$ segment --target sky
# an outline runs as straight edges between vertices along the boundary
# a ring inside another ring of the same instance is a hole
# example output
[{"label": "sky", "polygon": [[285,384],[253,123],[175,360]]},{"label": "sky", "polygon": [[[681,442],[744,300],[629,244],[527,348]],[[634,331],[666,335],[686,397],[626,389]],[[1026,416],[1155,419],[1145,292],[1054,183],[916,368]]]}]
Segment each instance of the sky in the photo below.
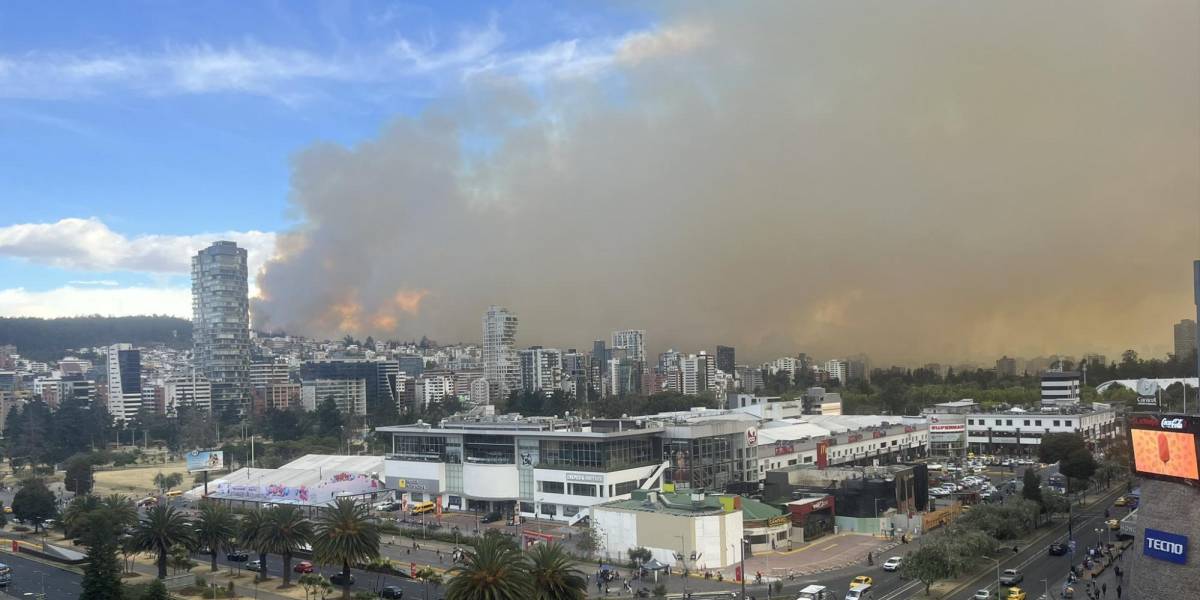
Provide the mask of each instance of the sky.
[{"label": "sky", "polygon": [[250,250],[253,325],[300,334],[477,340],[487,305],[505,304],[522,318],[518,343],[581,348],[619,328],[645,328],[651,351],[737,345],[740,358],[759,360],[802,352],[828,357],[865,351],[877,362],[991,360],[1002,354],[1168,352],[1172,323],[1191,314],[1191,260],[1200,257],[1200,6],[1193,2],[913,3],[870,2],[870,10],[837,2],[639,3],[134,2],[48,6],[30,2],[0,3],[0,315],[190,314],[188,257],[213,239],[233,239]]}]

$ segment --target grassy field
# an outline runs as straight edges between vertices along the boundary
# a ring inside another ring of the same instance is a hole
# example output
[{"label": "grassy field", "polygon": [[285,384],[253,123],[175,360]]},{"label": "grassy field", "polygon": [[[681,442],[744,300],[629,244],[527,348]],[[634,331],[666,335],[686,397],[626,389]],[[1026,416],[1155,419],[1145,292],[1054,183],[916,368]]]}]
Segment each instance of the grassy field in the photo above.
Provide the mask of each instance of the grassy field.
[{"label": "grassy field", "polygon": [[180,489],[191,489],[192,477],[186,472],[186,465],[184,461],[178,461],[169,463],[146,466],[133,466],[117,470],[97,471],[94,476],[95,482],[95,493],[102,494],[119,493],[119,494],[144,496],[157,491],[152,479],[159,473],[169,474],[178,472],[182,474],[184,483]]}]

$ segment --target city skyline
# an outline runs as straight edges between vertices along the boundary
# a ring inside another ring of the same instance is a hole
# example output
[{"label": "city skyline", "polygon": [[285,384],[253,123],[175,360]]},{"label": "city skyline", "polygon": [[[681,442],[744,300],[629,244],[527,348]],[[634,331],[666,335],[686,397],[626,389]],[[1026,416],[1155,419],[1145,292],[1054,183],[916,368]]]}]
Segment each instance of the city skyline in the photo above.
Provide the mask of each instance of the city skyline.
[{"label": "city skyline", "polygon": [[[914,22],[912,6],[883,7],[879,20],[836,5],[766,5],[754,12],[692,5],[601,8],[582,16],[523,5],[488,11],[465,7],[406,11],[369,10],[310,18],[297,11],[247,2],[225,17],[137,15],[129,28],[84,8],[64,21],[51,11],[3,8],[0,33],[0,119],[26,138],[46,139],[44,147],[0,143],[9,210],[0,236],[0,315],[190,314],[187,258],[215,239],[229,239],[247,249],[253,327],[312,335],[475,340],[480,311],[496,303],[523,315],[522,345],[579,346],[628,324],[648,330],[648,353],[729,345],[750,363],[799,352],[839,358],[862,351],[884,364],[1092,352],[1115,356],[1128,347],[1158,357],[1174,350],[1169,327],[1192,313],[1187,263],[1200,254],[1196,191],[1200,186],[1197,6],[1061,3],[1035,21],[1015,18],[1011,7],[978,5],[926,11]],[[53,32],[85,29],[99,32],[59,43]],[[63,159],[78,167],[73,178],[54,177]],[[1015,36],[1028,42],[1021,52],[1002,51]],[[128,129],[127,109],[147,117]]]}]

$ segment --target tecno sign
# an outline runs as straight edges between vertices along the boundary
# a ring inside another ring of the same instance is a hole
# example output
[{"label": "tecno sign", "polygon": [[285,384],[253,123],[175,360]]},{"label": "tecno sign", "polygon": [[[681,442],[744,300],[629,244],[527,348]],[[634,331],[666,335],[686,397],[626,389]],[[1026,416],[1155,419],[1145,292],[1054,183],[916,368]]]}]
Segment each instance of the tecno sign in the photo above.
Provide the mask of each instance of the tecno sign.
[{"label": "tecno sign", "polygon": [[1178,564],[1186,564],[1187,546],[1188,540],[1186,536],[1146,528],[1143,552],[1146,556]]}]

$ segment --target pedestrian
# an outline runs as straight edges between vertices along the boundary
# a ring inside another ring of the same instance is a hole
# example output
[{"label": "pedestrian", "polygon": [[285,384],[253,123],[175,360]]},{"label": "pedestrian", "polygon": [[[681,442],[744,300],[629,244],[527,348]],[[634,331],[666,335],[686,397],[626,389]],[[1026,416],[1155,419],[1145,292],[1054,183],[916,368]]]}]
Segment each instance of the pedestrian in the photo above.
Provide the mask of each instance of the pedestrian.
[{"label": "pedestrian", "polygon": [[1102,596],[1106,596],[1107,590],[1107,584],[1106,582],[1101,585],[1101,594]]},{"label": "pedestrian", "polygon": [[1122,592],[1122,588],[1120,584],[1118,584],[1115,589],[1116,595],[1117,600],[1121,600]]}]

